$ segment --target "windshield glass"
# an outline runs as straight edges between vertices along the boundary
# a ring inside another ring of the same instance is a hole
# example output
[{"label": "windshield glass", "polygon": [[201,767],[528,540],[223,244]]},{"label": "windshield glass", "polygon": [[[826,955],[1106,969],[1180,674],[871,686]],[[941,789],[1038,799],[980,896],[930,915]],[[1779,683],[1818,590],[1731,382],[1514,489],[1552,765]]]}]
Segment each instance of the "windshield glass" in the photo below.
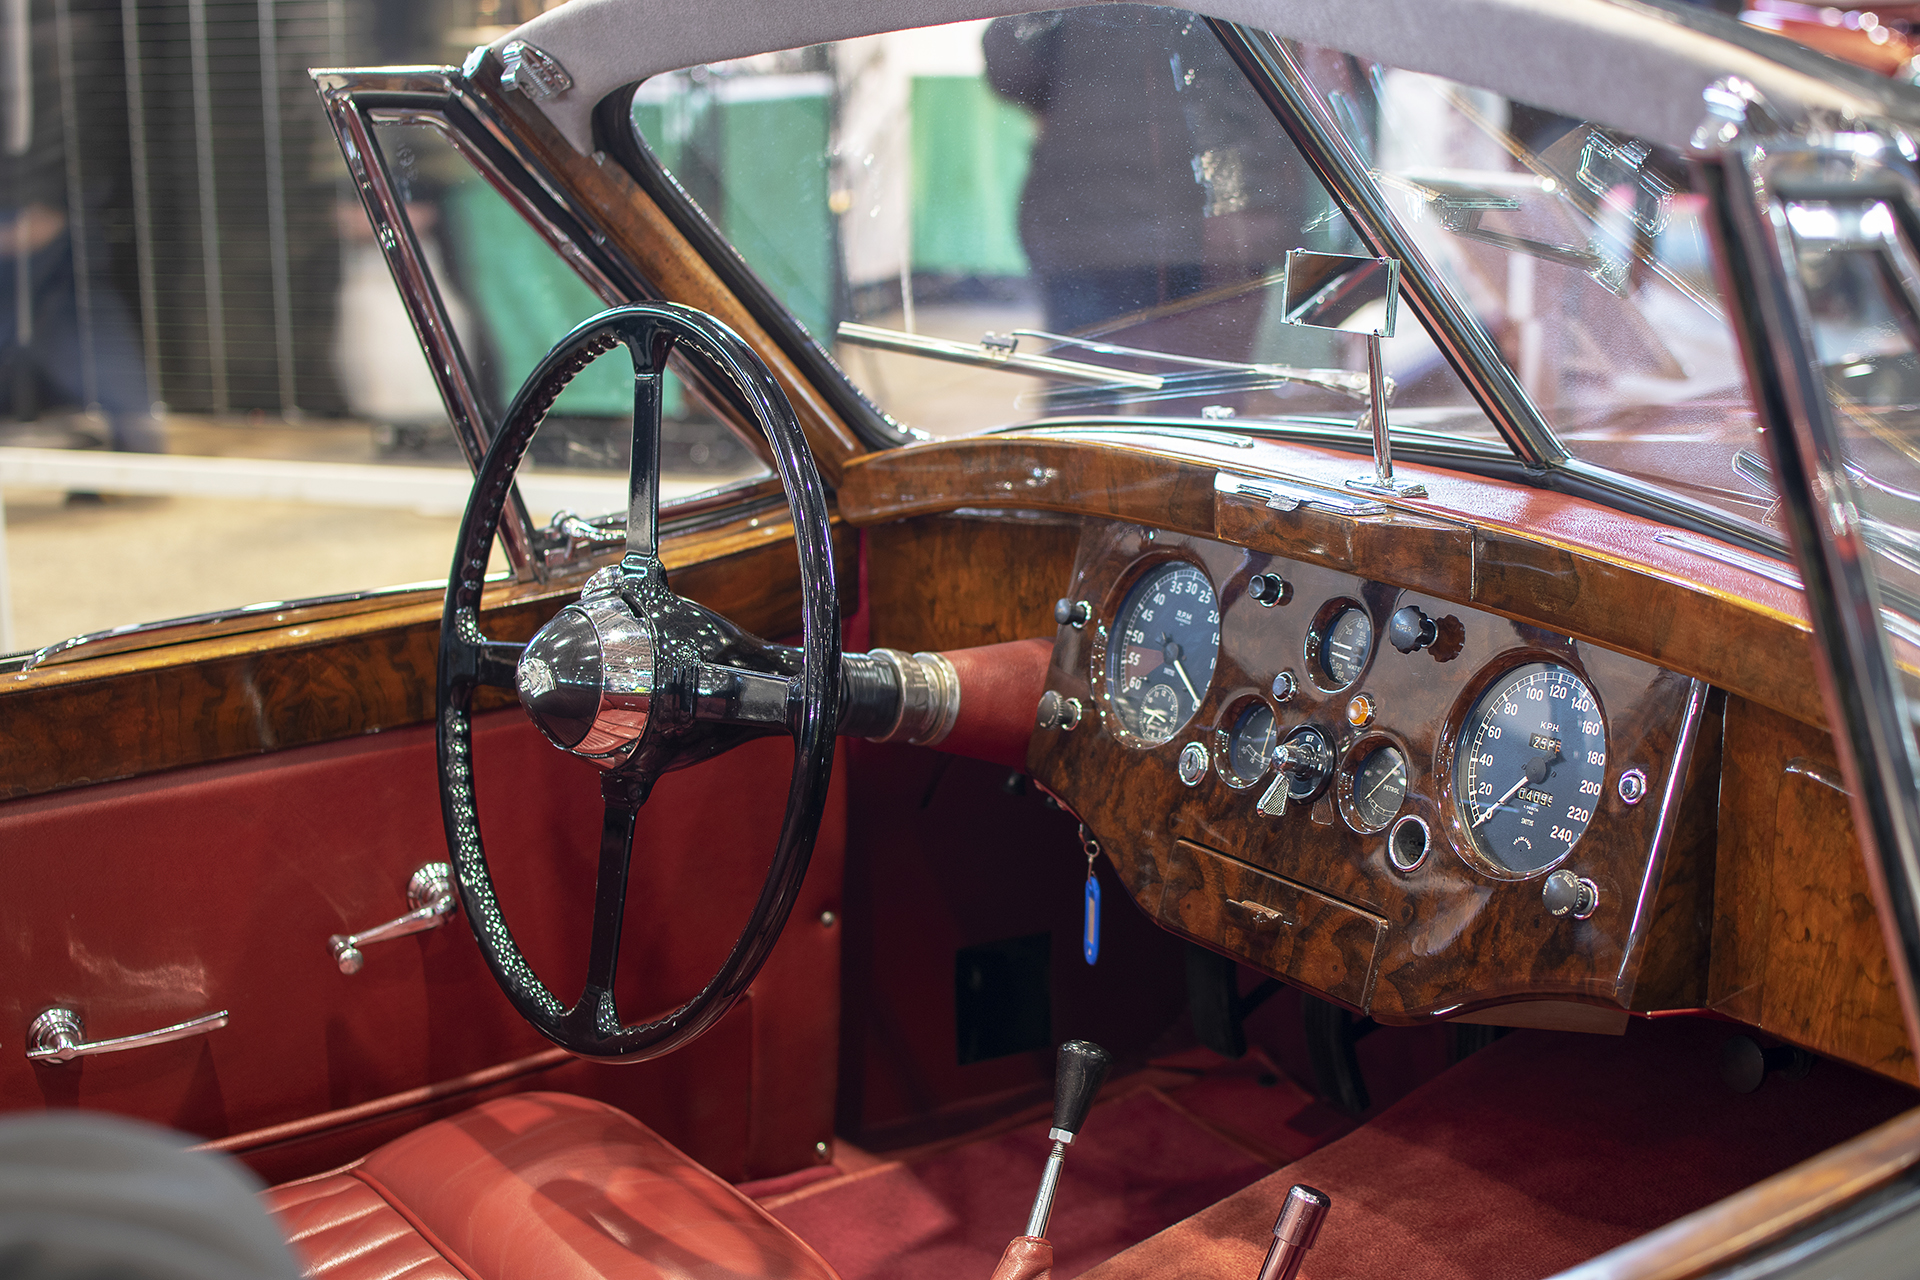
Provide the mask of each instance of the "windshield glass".
[{"label": "windshield glass", "polygon": [[1302,49],[1298,59],[1324,106],[1371,171],[1400,221],[1447,285],[1477,316],[1562,444],[1577,457],[1703,501],[1751,525],[1774,529],[1773,488],[1754,450],[1756,425],[1736,344],[1712,277],[1702,195],[1696,193],[1681,155],[1596,122],[1574,119],[1443,79],[1316,49]]},{"label": "windshield glass", "polygon": [[[904,425],[947,436],[1044,419],[1181,418],[1248,424],[1280,421],[1365,444],[1366,338],[1288,324],[1280,288],[1289,249],[1362,253],[1353,229],[1203,20],[1182,10],[1106,5],[883,35],[675,72],[641,84],[631,104],[635,132],[778,297],[876,403]],[[1417,322],[1405,318],[1383,349],[1396,429],[1507,450]]]}]

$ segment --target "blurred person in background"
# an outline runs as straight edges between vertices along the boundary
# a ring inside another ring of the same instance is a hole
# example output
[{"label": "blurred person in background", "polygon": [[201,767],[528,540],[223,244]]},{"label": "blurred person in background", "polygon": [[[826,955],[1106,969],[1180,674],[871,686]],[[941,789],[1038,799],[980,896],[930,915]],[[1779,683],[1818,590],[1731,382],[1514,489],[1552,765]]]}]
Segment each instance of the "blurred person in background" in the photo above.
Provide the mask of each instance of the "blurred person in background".
[{"label": "blurred person in background", "polygon": [[[60,105],[55,18],[34,12],[30,0],[0,0],[0,106],[4,111],[4,147],[0,159],[0,389],[0,409],[18,419],[31,419],[44,400],[104,415],[113,449],[137,452],[165,452],[165,432],[154,407],[136,328],[123,298],[105,277],[106,247],[95,232],[99,219],[86,217],[86,198],[70,168]],[[82,15],[69,17],[71,32],[84,26]]]}]

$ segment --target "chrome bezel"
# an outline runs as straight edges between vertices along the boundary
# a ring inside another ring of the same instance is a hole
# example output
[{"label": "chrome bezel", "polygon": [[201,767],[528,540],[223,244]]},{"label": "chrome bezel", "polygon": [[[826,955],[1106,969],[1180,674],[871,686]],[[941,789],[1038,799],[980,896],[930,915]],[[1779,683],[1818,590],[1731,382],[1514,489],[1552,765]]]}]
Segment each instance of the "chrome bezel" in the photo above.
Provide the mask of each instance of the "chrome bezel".
[{"label": "chrome bezel", "polygon": [[[1376,835],[1390,828],[1404,812],[1413,794],[1413,756],[1406,744],[1393,735],[1380,732],[1367,732],[1358,737],[1344,752],[1336,772],[1333,786],[1336,803],[1342,818],[1350,829],[1362,835]],[[1399,754],[1407,779],[1399,803],[1383,822],[1373,825],[1363,822],[1357,812],[1358,803],[1355,794],[1358,769],[1378,752],[1390,749]]]},{"label": "chrome bezel", "polygon": [[[1398,874],[1410,875],[1424,865],[1432,849],[1432,830],[1428,822],[1417,813],[1403,813],[1389,825],[1386,846],[1386,855],[1389,866]],[[1399,846],[1403,830],[1417,828],[1420,834],[1420,847],[1418,855],[1410,860],[1403,860],[1399,855]]]},{"label": "chrome bezel", "polygon": [[[1324,601],[1316,611],[1302,644],[1302,656],[1306,679],[1319,691],[1330,694],[1340,693],[1355,687],[1367,675],[1377,648],[1379,630],[1370,608],[1362,601],[1350,596],[1337,596]],[[1359,610],[1366,620],[1368,628],[1366,653],[1352,679],[1340,683],[1323,665],[1323,649],[1332,626],[1350,610]]]},{"label": "chrome bezel", "polygon": [[[1505,866],[1485,851],[1475,830],[1468,823],[1456,792],[1456,756],[1467,720],[1489,689],[1513,670],[1526,665],[1541,664],[1567,671],[1576,677],[1593,697],[1601,722],[1609,761],[1612,757],[1610,718],[1590,675],[1571,653],[1541,648],[1529,647],[1506,651],[1488,662],[1459,690],[1445,720],[1433,757],[1433,772],[1439,792],[1441,814],[1455,852],[1475,871],[1490,879],[1506,882],[1521,882],[1545,877],[1564,864],[1585,837],[1585,828],[1570,848],[1549,863],[1525,872]],[[1600,816],[1598,804],[1594,817]]]},{"label": "chrome bezel", "polygon": [[1111,736],[1131,749],[1150,750],[1171,746],[1198,720],[1208,704],[1221,653],[1217,643],[1204,685],[1197,688],[1200,699],[1190,714],[1172,729],[1165,739],[1152,742],[1128,727],[1114,700],[1114,664],[1117,644],[1121,644],[1122,614],[1137,589],[1159,571],[1192,568],[1206,584],[1213,598],[1212,609],[1223,616],[1219,589],[1205,565],[1193,556],[1170,550],[1151,552],[1134,561],[1116,579],[1103,598],[1096,640],[1088,655],[1091,692]]}]

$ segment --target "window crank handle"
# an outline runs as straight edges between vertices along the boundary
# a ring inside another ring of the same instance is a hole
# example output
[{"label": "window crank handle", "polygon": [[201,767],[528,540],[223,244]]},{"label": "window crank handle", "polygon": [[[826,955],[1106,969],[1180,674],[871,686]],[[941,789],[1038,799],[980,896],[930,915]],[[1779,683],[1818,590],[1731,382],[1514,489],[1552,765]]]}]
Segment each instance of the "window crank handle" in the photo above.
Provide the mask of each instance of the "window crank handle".
[{"label": "window crank handle", "polygon": [[363,946],[398,938],[440,927],[453,912],[456,902],[450,864],[442,862],[425,864],[414,873],[408,884],[408,913],[395,919],[350,935],[331,935],[328,940],[329,950],[342,973],[351,975],[360,971],[364,964]]}]

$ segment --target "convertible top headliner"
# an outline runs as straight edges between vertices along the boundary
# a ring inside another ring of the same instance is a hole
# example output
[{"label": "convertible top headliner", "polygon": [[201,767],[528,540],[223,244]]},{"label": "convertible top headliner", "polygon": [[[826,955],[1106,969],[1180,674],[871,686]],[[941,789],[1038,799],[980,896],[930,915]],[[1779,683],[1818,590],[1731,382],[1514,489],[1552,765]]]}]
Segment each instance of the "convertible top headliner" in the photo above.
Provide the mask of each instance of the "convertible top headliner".
[{"label": "convertible top headliner", "polygon": [[[1199,12],[1416,71],[1438,74],[1576,117],[1597,120],[1673,147],[1683,147],[1703,114],[1700,91],[1720,76],[1736,74],[1758,86],[1776,112],[1791,122],[1812,108],[1917,119],[1914,92],[1709,12],[1614,0],[1187,0]],[[583,154],[591,149],[592,108],[609,91],[661,72],[704,63],[888,31],[1108,0],[570,0],[501,37],[495,48],[522,38],[563,64],[575,85],[540,106],[556,126]]]}]

